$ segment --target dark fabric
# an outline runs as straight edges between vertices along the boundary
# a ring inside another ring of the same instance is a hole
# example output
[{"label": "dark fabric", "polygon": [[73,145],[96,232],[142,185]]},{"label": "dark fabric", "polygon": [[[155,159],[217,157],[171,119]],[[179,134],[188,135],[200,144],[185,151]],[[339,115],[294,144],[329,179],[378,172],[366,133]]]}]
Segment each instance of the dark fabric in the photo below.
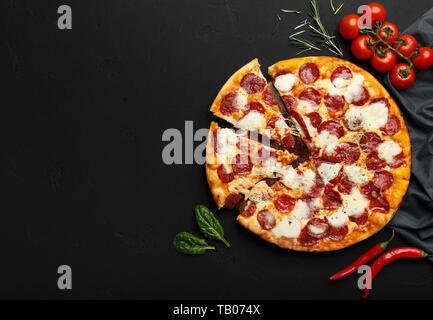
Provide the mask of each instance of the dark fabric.
[{"label": "dark fabric", "polygon": [[[412,148],[412,160],[411,179],[407,193],[397,213],[391,222],[389,226],[413,245],[421,248],[429,253],[433,253],[433,67],[417,73],[415,84],[407,90],[401,91],[394,89],[390,83],[388,74],[385,78],[385,84],[396,100],[402,112],[409,130]],[[433,47],[433,7],[401,34],[411,34],[416,38],[420,46]],[[433,258],[429,259],[433,262]]]}]

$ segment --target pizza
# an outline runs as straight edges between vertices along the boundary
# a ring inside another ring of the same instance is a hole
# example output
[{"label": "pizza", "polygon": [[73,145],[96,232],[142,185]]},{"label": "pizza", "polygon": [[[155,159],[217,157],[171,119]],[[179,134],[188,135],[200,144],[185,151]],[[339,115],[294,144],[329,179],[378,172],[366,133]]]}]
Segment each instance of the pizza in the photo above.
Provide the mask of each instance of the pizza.
[{"label": "pizza", "polygon": [[257,58],[240,69],[228,80],[218,94],[211,107],[212,114],[231,123],[235,128],[220,128],[214,121],[211,125],[207,143],[206,170],[209,187],[218,207],[238,208],[239,213],[237,220],[244,227],[262,238],[283,248],[301,251],[327,251],[345,248],[372,235],[384,227],[394,215],[406,192],[409,183],[411,163],[411,149],[408,131],[398,106],[382,85],[371,75],[361,68],[347,61],[331,57],[302,57],[278,62],[267,69],[272,81],[266,81],[260,70]]}]

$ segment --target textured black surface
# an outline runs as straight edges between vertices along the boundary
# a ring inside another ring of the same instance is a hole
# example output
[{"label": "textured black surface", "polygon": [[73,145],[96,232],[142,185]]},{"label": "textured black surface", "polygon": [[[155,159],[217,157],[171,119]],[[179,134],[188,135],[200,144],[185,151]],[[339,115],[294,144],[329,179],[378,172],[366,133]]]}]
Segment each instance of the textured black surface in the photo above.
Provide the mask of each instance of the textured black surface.
[{"label": "textured black surface", "polygon": [[[193,120],[195,129],[208,127],[212,118],[208,108],[221,86],[233,72],[256,56],[264,68],[276,61],[293,57],[297,50],[287,44],[288,29],[298,24],[302,16],[286,15],[276,34],[272,34],[279,8],[308,10],[307,1],[220,0],[136,1],[8,1],[0,3],[1,106],[0,111],[0,177],[1,194],[0,253],[0,298],[128,298],[359,299],[361,293],[356,286],[356,276],[333,283],[327,280],[328,276],[389,235],[385,230],[365,241],[340,252],[313,254],[285,251],[263,241],[242,228],[235,222],[236,212],[222,209],[218,216],[232,245],[229,250],[216,241],[217,251],[201,256],[185,256],[176,252],[171,244],[172,238],[179,230],[200,234],[193,219],[193,207],[202,202],[216,212],[205,178],[204,166],[195,165],[164,165],[160,154],[166,143],[161,141],[162,132],[168,128],[183,130],[185,120]],[[428,261],[401,261],[387,268],[375,281],[371,299],[400,298],[432,298],[433,287],[432,266]],[[431,6],[431,0],[413,2],[387,0],[382,2],[388,10],[388,18],[403,30]],[[362,1],[347,1],[337,19],[331,14],[328,1],[321,0],[322,15],[328,29],[335,31],[341,16],[355,11]],[[57,290],[57,266],[69,264],[73,271],[73,288],[70,292]],[[57,30],[57,6],[68,3],[73,9],[73,30]],[[346,58],[353,61],[346,42],[342,41]],[[390,247],[407,244],[397,237]]]}]

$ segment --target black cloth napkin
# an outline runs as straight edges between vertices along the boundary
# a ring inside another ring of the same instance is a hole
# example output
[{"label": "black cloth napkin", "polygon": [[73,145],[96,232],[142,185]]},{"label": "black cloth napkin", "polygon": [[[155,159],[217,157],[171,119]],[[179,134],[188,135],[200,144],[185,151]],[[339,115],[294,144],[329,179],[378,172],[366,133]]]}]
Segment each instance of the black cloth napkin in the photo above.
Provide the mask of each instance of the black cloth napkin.
[{"label": "black cloth napkin", "polygon": [[[409,130],[412,149],[412,158],[411,179],[407,193],[397,213],[390,223],[390,227],[412,244],[428,252],[433,254],[433,67],[416,73],[416,82],[409,90],[399,91],[392,87],[388,74],[385,78],[385,84],[395,99],[402,112]],[[429,10],[401,34],[411,34],[416,38],[420,46],[433,47],[433,8]],[[433,262],[433,258],[428,259]]]}]

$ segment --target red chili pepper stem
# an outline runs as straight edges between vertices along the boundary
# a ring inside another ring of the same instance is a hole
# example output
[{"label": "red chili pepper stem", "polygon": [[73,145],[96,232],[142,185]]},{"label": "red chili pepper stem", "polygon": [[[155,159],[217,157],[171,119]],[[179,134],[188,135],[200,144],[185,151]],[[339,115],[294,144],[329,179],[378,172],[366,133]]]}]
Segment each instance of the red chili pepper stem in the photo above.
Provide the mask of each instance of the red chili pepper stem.
[{"label": "red chili pepper stem", "polygon": [[392,234],[389,240],[388,240],[384,242],[380,243],[380,246],[385,250],[389,244],[393,239],[395,235],[395,231],[393,230],[392,229]]},{"label": "red chili pepper stem", "polygon": [[[425,252],[420,249],[413,247],[399,247],[401,248],[396,248],[388,251],[375,260],[371,266],[371,277],[370,281],[372,282],[381,269],[390,263],[397,260],[405,258],[423,258],[428,257],[432,255]],[[369,295],[370,289],[366,286],[364,289],[364,294],[362,297],[364,300]]]},{"label": "red chili pepper stem", "polygon": [[422,258],[428,257],[432,257],[433,255],[431,254],[425,253],[427,252],[422,251],[421,259]]}]

